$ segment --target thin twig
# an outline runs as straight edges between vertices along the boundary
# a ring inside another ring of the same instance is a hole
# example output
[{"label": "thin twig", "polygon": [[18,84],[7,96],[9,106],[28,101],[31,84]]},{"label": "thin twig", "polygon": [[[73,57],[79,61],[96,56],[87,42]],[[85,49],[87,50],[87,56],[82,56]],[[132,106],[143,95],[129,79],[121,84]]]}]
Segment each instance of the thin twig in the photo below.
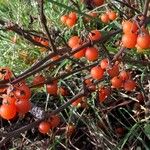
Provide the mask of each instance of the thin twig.
[{"label": "thin twig", "polygon": [[54,44],[49,31],[47,26],[47,22],[46,17],[44,13],[43,6],[44,8],[44,0],[39,0],[39,4],[40,18],[43,28],[45,31],[47,35],[49,42],[49,46],[52,48],[53,52],[57,53],[57,50]]}]

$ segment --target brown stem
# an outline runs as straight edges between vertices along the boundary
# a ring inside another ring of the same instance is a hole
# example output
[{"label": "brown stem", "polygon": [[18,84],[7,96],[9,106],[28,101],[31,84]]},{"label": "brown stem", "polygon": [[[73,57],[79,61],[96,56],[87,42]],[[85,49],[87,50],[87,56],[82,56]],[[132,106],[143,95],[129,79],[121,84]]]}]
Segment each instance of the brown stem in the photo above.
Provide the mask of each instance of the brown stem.
[{"label": "brown stem", "polygon": [[[52,62],[49,62],[44,65],[43,66],[43,62],[46,62],[45,61],[45,60],[43,61],[42,59],[42,64],[41,62],[37,63],[39,64],[35,66],[37,67],[30,68],[31,71],[29,73],[28,71],[22,75],[21,74],[18,78],[17,76],[16,79],[12,80],[11,84],[15,84],[24,79],[44,69],[47,67],[51,66],[49,65],[54,65],[61,61],[62,60],[67,58],[67,55],[65,55],[63,56],[57,60]],[[94,41],[93,44],[99,43],[102,44],[100,43],[105,43],[109,38],[121,32],[123,30],[119,29],[113,32],[110,32],[108,35],[104,36],[101,40],[97,41]],[[84,48],[89,47],[87,46],[91,46],[91,41],[89,41],[85,43],[79,47],[74,49],[71,53],[71,55],[72,55]],[[58,49],[57,53],[63,54],[67,52],[68,52],[69,49],[67,47],[66,49],[64,48],[59,50]],[[5,84],[9,82],[10,81],[6,81],[2,80],[1,82],[0,80],[0,85],[1,83],[0,87],[5,87],[3,86],[7,87],[9,85],[3,85],[1,84]],[[57,55],[56,53],[51,53],[49,59]],[[47,60],[48,58],[49,57],[45,58]]]},{"label": "brown stem", "polygon": [[46,17],[44,13],[43,6],[44,8],[44,0],[39,0],[39,8],[40,18],[43,28],[45,31],[47,35],[49,42],[49,46],[52,48],[53,52],[57,53],[57,50],[54,44],[49,31],[47,26],[47,22]]},{"label": "brown stem", "polygon": [[31,85],[30,88],[34,88],[44,84],[47,84],[55,80],[62,79],[63,79],[69,76],[81,71],[86,70],[95,66],[99,64],[97,62],[92,64],[81,68],[68,73],[61,75],[57,77],[49,78],[45,81],[41,83],[35,85]]}]

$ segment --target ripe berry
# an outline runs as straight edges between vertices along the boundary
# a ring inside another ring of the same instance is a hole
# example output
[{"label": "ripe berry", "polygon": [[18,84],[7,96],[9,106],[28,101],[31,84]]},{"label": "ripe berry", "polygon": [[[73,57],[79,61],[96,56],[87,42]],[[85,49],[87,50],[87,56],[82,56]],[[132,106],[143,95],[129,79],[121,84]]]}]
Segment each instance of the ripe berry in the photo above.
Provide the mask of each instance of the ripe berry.
[{"label": "ripe berry", "polygon": [[7,67],[0,67],[0,80],[8,80],[12,77],[12,73],[10,69]]},{"label": "ripe berry", "polygon": [[[74,54],[73,57],[77,58],[78,59],[79,59],[85,56],[85,53],[86,49],[84,49],[86,48],[82,49]],[[77,45],[74,47],[72,48],[75,49],[81,46],[82,45],[77,44],[79,45]]]},{"label": "ripe berry", "polygon": [[39,125],[38,128],[39,132],[44,134],[48,133],[51,127],[50,123],[46,121],[42,121]]},{"label": "ripe berry", "polygon": [[119,72],[119,65],[117,64],[116,63],[113,67],[108,70],[107,69],[107,74],[108,72],[109,76],[113,78],[113,77],[118,76]]},{"label": "ripe berry", "polygon": [[79,106],[77,105],[82,101],[82,97],[79,98],[71,104],[71,105],[75,107],[75,106]]},{"label": "ripe berry", "polygon": [[106,12],[110,20],[115,20],[117,16],[116,14],[117,13],[113,11],[110,11]]},{"label": "ripe berry", "polygon": [[17,112],[22,113],[20,114],[24,114],[28,112],[31,108],[31,104],[29,100],[24,101],[26,100],[17,100],[15,104],[16,106]]},{"label": "ripe berry", "polygon": [[105,13],[103,14],[102,14],[100,18],[103,23],[107,23],[111,20],[109,20],[109,16]]},{"label": "ripe berry", "polygon": [[100,40],[102,36],[100,31],[96,30],[92,30],[89,34],[89,37],[91,41],[96,41]]},{"label": "ripe berry", "polygon": [[4,94],[2,95],[3,99],[2,104],[15,104],[16,101],[16,97],[15,99],[14,95],[9,95],[11,96]]},{"label": "ripe berry", "polygon": [[15,88],[13,92],[16,98],[18,99],[25,100],[29,100],[30,96],[31,98],[31,93],[30,89],[27,85],[23,84],[22,85],[16,88],[16,90]]},{"label": "ripe berry", "polygon": [[122,83],[123,83],[121,78],[120,78],[116,76],[117,77],[113,77],[111,80],[111,83],[114,88],[121,88],[122,87]]},{"label": "ripe berry", "polygon": [[122,42],[124,47],[129,48],[135,48],[135,46],[137,42],[137,34],[133,33],[126,33],[128,34],[124,34],[122,37]]},{"label": "ripe berry", "polygon": [[[138,28],[137,23],[136,22],[127,20],[128,21],[125,21],[122,23],[123,31],[125,34],[128,33],[133,33],[137,32]],[[131,39],[132,39],[132,38],[131,37]]]},{"label": "ripe berry", "polygon": [[15,117],[16,115],[16,106],[13,104],[4,104],[0,106],[0,116],[5,119],[8,120],[9,120]]},{"label": "ripe berry", "polygon": [[93,79],[98,79],[96,80],[102,79],[104,74],[104,70],[99,66],[96,66],[92,68],[91,71],[91,75]]},{"label": "ripe berry", "polygon": [[67,26],[71,28],[72,27],[76,24],[76,20],[74,20],[71,18],[67,18],[66,23]]},{"label": "ripe berry", "polygon": [[86,49],[85,56],[89,61],[94,61],[98,59],[99,54],[98,53],[98,49],[94,47],[90,47]]},{"label": "ripe berry", "polygon": [[52,82],[54,83],[47,84],[46,87],[47,93],[54,95],[58,95],[57,94],[58,87],[57,82]]},{"label": "ripe berry", "polygon": [[50,119],[51,128],[54,128],[58,126],[60,122],[60,117],[56,115],[54,117],[53,115]]},{"label": "ripe berry", "polygon": [[68,16],[70,19],[71,17],[71,19],[76,21],[78,17],[77,18],[77,13],[75,12],[70,12]]},{"label": "ripe berry", "polygon": [[67,15],[63,15],[63,17],[62,15],[60,19],[63,24],[65,24],[67,19],[68,19],[68,16]]},{"label": "ripe berry", "polygon": [[[33,80],[33,85],[36,85],[44,82],[45,80],[44,76],[40,74],[38,75],[36,75]],[[40,87],[43,85],[39,86]]]},{"label": "ripe berry", "polygon": [[107,69],[109,65],[109,61],[106,57],[105,59],[101,60],[100,65],[102,69]]},{"label": "ripe berry", "polygon": [[148,34],[140,34],[139,36],[138,34],[137,40],[137,44],[140,48],[145,49],[150,48],[150,35]]},{"label": "ripe berry", "polygon": [[99,96],[99,101],[101,102],[105,101],[105,99],[109,96],[110,92],[111,91],[107,88],[103,88],[105,87],[99,89],[99,94],[98,92]]},{"label": "ripe berry", "polygon": [[101,6],[104,2],[104,0],[92,0],[92,3],[96,6]]},{"label": "ripe berry", "polygon": [[68,42],[68,44],[71,48],[75,47],[75,46],[80,44],[82,42],[80,38],[78,36],[74,36],[70,38]]},{"label": "ripe berry", "polygon": [[135,81],[131,79],[127,80],[124,84],[124,89],[127,91],[131,91],[135,89],[136,85]]},{"label": "ripe berry", "polygon": [[130,73],[124,70],[120,72],[119,77],[124,81],[129,79],[130,77]]}]

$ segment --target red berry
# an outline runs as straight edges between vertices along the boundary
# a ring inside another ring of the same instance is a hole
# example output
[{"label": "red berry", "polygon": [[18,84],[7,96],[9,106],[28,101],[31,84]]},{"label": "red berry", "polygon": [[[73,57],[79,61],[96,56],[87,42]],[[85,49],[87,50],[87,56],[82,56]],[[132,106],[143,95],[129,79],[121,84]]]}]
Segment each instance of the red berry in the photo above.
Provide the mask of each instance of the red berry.
[{"label": "red berry", "polygon": [[48,133],[51,127],[50,123],[46,121],[42,121],[39,125],[38,128],[39,132],[44,134]]},{"label": "red berry", "polygon": [[92,47],[90,47],[86,49],[85,56],[89,61],[93,61],[97,60],[99,55],[98,50],[99,49]]},{"label": "red berry", "polygon": [[16,115],[16,106],[13,104],[4,104],[0,106],[0,116],[5,119],[8,120],[9,120],[15,117]]},{"label": "red berry", "polygon": [[93,78],[94,79],[98,79],[96,80],[102,79],[104,74],[104,70],[99,66],[96,66],[92,68],[91,71],[91,75]]},{"label": "red berry", "polygon": [[111,83],[114,88],[121,88],[122,87],[122,83],[123,83],[121,79],[122,78],[120,78],[116,76],[115,78],[114,76],[111,80]]},{"label": "red berry", "polygon": [[131,91],[135,89],[136,85],[135,81],[131,79],[127,80],[124,84],[124,89],[127,91]]}]

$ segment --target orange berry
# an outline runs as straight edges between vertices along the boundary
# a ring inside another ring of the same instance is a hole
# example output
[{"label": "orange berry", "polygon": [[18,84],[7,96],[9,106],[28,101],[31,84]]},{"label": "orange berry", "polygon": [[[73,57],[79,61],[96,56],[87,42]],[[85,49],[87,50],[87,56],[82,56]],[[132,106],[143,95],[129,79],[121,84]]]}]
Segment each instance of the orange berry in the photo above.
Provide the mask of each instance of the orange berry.
[{"label": "orange berry", "polygon": [[77,18],[77,13],[76,12],[72,12],[68,14],[70,15],[68,17],[76,21],[78,17]]},{"label": "orange berry", "polygon": [[110,20],[115,20],[117,17],[116,12],[112,11],[107,11],[109,12],[106,12]]},{"label": "orange berry", "polygon": [[74,36],[70,38],[68,42],[68,45],[72,48],[76,46],[81,44],[82,41],[81,40],[78,36]]},{"label": "orange berry", "polygon": [[76,20],[74,20],[71,18],[67,18],[66,23],[66,24],[69,28],[73,27],[76,23]]},{"label": "orange berry", "polygon": [[62,15],[60,19],[63,24],[65,24],[67,19],[68,19],[68,16],[67,15],[63,15],[63,17]]},{"label": "orange berry", "polygon": [[24,114],[28,112],[31,108],[31,102],[28,100],[24,101],[26,100],[17,100],[15,104],[17,111],[18,112],[22,114]]},{"label": "orange berry", "polygon": [[[137,23],[133,21],[127,20],[128,21],[123,21],[122,25],[123,29],[123,31],[125,34],[128,33],[133,33],[137,32],[138,28]],[[131,39],[132,39],[132,38],[131,37]]]},{"label": "orange berry", "polygon": [[135,89],[136,85],[135,81],[131,79],[127,80],[124,84],[124,89],[127,91],[131,91]]},{"label": "orange berry", "polygon": [[137,34],[133,33],[126,33],[128,34],[124,34],[122,37],[122,42],[124,47],[129,48],[135,48],[135,46],[137,42]]},{"label": "orange berry", "polygon": [[90,47],[88,48],[87,48],[85,52],[85,56],[89,61],[93,61],[97,60],[99,55],[98,50],[98,49],[94,47]]},{"label": "orange berry", "polygon": [[44,134],[48,133],[51,127],[50,123],[46,121],[42,121],[39,125],[38,128],[39,132]]},{"label": "orange berry", "polygon": [[57,82],[52,82],[54,83],[47,84],[46,87],[47,93],[54,95],[57,95],[58,85],[57,87]]},{"label": "orange berry", "polygon": [[103,23],[108,23],[110,21],[109,16],[105,13],[103,14],[102,14],[100,18]]},{"label": "orange berry", "polygon": [[105,59],[101,60],[100,65],[102,69],[107,69],[109,65],[109,61],[106,57]]},{"label": "orange berry", "polygon": [[137,40],[137,44],[140,48],[145,49],[150,48],[150,35],[148,34],[140,34],[139,36],[138,34]]},{"label": "orange berry", "polygon": [[119,77],[124,81],[129,79],[130,77],[130,73],[125,71],[126,70],[124,70],[120,72]]},{"label": "orange berry", "polygon": [[4,104],[0,106],[0,116],[5,119],[8,120],[9,120],[15,117],[16,115],[16,106],[13,104]]},{"label": "orange berry", "polygon": [[96,30],[92,30],[89,34],[89,37],[91,41],[96,41],[100,40],[102,36],[100,31]]},{"label": "orange berry", "polygon": [[117,77],[113,77],[111,80],[111,83],[114,88],[121,88],[122,87],[122,83],[123,83],[121,78],[120,78],[116,76]]},{"label": "orange berry", "polygon": [[103,88],[105,87],[99,89],[99,94],[98,92],[99,96],[99,100],[100,102],[104,102],[107,97],[109,96],[110,92],[111,91],[107,88]]},{"label": "orange berry", "polygon": [[102,79],[104,74],[104,70],[99,66],[96,66],[92,68],[91,71],[91,75],[93,79],[98,79],[96,80]]},{"label": "orange berry", "polygon": [[[86,48],[82,49],[74,54],[73,57],[74,57],[78,59],[79,59],[85,56],[85,53],[86,49],[84,49]],[[76,45],[76,46],[72,48],[75,49],[81,46],[82,45]]]},{"label": "orange berry", "polygon": [[113,78],[113,77],[118,76],[119,72],[119,66],[118,65],[114,65],[113,67],[108,70],[107,69],[107,74],[108,72],[109,76]]},{"label": "orange berry", "polygon": [[82,97],[79,98],[71,104],[71,105],[75,107],[75,106],[79,106],[77,105],[82,101]]}]

